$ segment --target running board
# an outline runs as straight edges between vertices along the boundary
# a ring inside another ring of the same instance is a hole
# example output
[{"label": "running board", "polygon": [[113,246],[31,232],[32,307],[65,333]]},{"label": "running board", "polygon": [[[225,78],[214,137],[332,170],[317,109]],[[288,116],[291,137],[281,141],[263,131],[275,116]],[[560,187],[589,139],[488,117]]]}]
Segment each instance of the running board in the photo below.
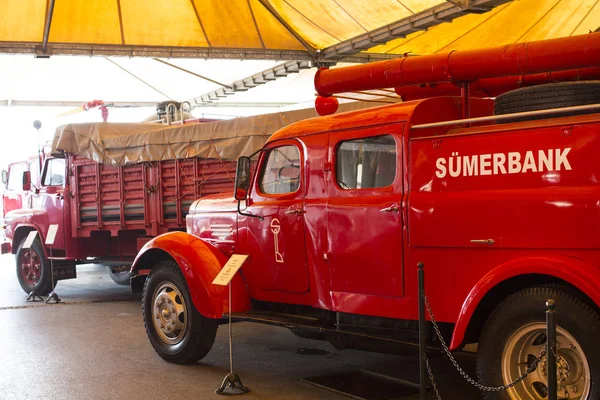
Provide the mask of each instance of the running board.
[{"label": "running board", "polygon": [[[417,341],[405,340],[400,337],[403,332],[396,332],[396,335],[390,335],[389,332],[379,332],[375,333],[370,330],[360,329],[349,329],[345,327],[325,326],[319,318],[299,315],[264,311],[250,311],[242,313],[232,313],[232,320],[235,322],[253,322],[283,327],[290,329],[310,329],[333,337],[346,335],[351,337],[364,339],[371,341],[381,341],[401,346],[407,346],[413,349],[419,348]],[[436,351],[440,348],[428,346],[427,349]],[[224,324],[227,321],[223,320]]]}]

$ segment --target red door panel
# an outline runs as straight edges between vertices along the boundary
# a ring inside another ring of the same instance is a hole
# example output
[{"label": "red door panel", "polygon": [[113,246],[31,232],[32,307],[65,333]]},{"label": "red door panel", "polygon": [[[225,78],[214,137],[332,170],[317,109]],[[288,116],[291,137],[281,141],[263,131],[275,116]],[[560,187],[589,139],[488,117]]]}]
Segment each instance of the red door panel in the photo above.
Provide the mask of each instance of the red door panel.
[{"label": "red door panel", "polygon": [[332,134],[330,142],[333,170],[329,187],[329,197],[327,209],[328,223],[329,262],[331,274],[331,291],[395,297],[403,296],[402,248],[403,244],[402,205],[402,144],[401,140],[402,124],[385,127],[360,130],[352,133]]},{"label": "red door panel", "polygon": [[304,208],[305,194],[303,148],[295,141],[283,141],[272,147],[260,158],[258,178],[250,195],[250,206],[243,211],[258,216],[246,218],[247,230],[246,250],[250,256],[244,269],[252,272],[252,286],[265,290],[295,293],[306,293],[309,289],[309,280],[306,251]]}]

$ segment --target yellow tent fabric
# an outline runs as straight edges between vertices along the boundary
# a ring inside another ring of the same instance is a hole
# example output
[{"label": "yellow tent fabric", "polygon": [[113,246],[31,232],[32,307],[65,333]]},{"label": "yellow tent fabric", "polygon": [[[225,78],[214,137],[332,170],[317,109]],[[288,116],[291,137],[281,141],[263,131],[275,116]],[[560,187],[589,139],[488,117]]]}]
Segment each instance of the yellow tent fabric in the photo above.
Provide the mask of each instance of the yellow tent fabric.
[{"label": "yellow tent fabric", "polygon": [[397,39],[368,50],[371,52],[393,54],[409,53],[419,55],[446,52],[453,50],[480,48],[583,34],[595,31],[600,27],[600,0],[514,0],[483,14],[471,14],[458,18],[451,23],[444,23],[431,28],[427,31],[414,33],[403,39]]},{"label": "yellow tent fabric", "polygon": [[[49,44],[104,46],[155,46],[178,48],[290,50],[323,49],[443,4],[444,0],[156,0],[56,0],[49,36]],[[482,14],[470,14],[457,19],[372,48],[369,52],[393,54],[411,53],[424,54],[456,49],[462,49],[580,34],[598,29],[600,22],[600,0],[515,0]],[[0,0],[0,52],[19,52],[19,45],[42,43],[48,10],[52,0]]]},{"label": "yellow tent fabric", "polygon": [[[303,45],[257,0],[126,0],[104,1],[76,0],[56,0],[49,38],[49,43],[68,43],[110,45],[177,46],[280,49],[303,50]],[[268,0],[269,4],[310,44],[316,48],[322,48],[392,22],[444,2],[444,0],[373,0],[365,1],[343,0]],[[4,16],[0,21],[0,42],[42,42],[49,0],[1,0],[0,5]]]}]

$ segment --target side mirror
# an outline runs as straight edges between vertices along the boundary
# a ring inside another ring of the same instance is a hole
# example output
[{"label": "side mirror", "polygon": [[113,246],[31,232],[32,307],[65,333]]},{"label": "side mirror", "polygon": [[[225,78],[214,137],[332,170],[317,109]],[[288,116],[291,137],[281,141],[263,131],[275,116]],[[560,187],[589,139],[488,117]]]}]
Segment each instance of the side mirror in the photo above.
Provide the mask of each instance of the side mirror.
[{"label": "side mirror", "polygon": [[31,188],[31,175],[30,171],[24,171],[23,173],[22,186],[22,190],[25,191],[29,191]]},{"label": "side mirror", "polygon": [[238,158],[237,166],[235,184],[235,189],[234,196],[236,200],[240,201],[246,199],[248,194],[250,178],[250,158],[246,156],[242,156]]},{"label": "side mirror", "polygon": [[8,174],[6,170],[2,170],[2,183],[6,185],[8,182]]}]

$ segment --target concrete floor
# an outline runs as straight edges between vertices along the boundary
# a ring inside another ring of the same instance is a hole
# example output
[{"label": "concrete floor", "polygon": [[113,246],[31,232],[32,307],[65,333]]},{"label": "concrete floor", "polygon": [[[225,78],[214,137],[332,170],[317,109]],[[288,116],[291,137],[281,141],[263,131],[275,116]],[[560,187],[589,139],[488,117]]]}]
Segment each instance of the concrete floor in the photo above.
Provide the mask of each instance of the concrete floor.
[{"label": "concrete floor", "polygon": [[[32,399],[218,399],[214,392],[228,371],[228,350],[226,325],[219,329],[215,345],[207,357],[196,365],[182,366],[167,363],[156,355],[147,338],[140,313],[140,295],[129,293],[129,287],[115,285],[103,268],[91,265],[78,267],[78,279],[59,282],[56,289],[64,304],[50,305],[27,303],[15,275],[13,256],[0,256],[0,400]],[[326,343],[298,338],[286,329],[248,323],[234,324],[234,343],[235,369],[252,392],[242,397],[246,399],[268,399],[307,400],[311,399],[340,400],[349,398],[301,382],[301,378],[341,371],[350,371],[362,368],[416,382],[418,377],[417,358],[353,351],[339,352]],[[431,361],[444,399],[479,399],[478,392],[465,383],[444,358]],[[474,374],[474,356],[461,353],[458,358],[469,373]],[[319,349],[324,354],[314,355],[296,354],[298,349]],[[418,395],[397,398],[405,400],[417,400]],[[429,393],[428,399],[435,399],[434,393]]]}]

